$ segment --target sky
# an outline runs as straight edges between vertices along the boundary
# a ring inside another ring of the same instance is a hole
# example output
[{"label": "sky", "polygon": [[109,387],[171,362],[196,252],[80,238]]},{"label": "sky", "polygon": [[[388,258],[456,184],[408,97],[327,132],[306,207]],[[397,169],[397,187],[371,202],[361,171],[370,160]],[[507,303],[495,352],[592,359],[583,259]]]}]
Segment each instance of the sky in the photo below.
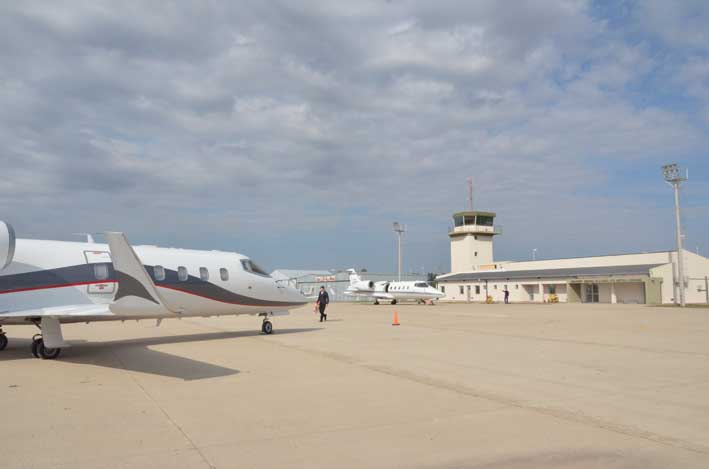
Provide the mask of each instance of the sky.
[{"label": "sky", "polygon": [[397,262],[392,221],[405,223],[404,271],[449,271],[449,232],[453,212],[467,209],[467,177],[474,177],[476,209],[494,211],[504,232],[495,241],[495,260],[526,260],[536,247],[539,259],[672,249],[674,245],[673,196],[659,169],[671,161],[690,169],[681,192],[687,249],[709,255],[709,2],[660,0],[591,2],[576,0],[492,1],[259,1],[248,1],[114,2],[1,2],[0,13],[0,219],[12,223],[19,237],[72,240],[77,232],[125,231],[132,243],[236,251],[249,255],[267,268],[364,268],[393,273]]}]

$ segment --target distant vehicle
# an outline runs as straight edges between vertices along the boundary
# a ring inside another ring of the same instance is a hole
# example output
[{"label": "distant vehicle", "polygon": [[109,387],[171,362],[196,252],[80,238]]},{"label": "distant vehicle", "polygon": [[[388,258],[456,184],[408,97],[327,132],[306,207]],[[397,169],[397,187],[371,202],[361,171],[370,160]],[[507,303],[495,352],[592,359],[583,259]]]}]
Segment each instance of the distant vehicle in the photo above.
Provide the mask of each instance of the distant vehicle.
[{"label": "distant vehicle", "polygon": [[8,340],[1,328],[5,325],[35,324],[42,332],[33,337],[32,352],[35,357],[53,360],[67,344],[63,339],[61,324],[70,323],[135,319],[156,319],[158,324],[166,318],[249,314],[263,317],[262,332],[269,335],[273,329],[270,317],[290,314],[287,309],[305,304],[309,301],[294,288],[278,284],[249,258],[234,252],[203,251],[145,246],[132,247],[123,233],[111,232],[105,234],[108,244],[96,244],[90,236],[86,243],[42,240],[16,239],[14,231],[9,224],[0,221],[0,351],[7,346]]},{"label": "distant vehicle", "polygon": [[348,269],[350,286],[345,290],[344,294],[353,297],[358,297],[373,298],[375,306],[379,304],[380,300],[384,300],[388,301],[392,304],[396,304],[401,300],[414,300],[419,303],[423,303],[437,299],[445,296],[444,294],[424,281],[381,281],[377,282],[362,280],[354,269]]}]

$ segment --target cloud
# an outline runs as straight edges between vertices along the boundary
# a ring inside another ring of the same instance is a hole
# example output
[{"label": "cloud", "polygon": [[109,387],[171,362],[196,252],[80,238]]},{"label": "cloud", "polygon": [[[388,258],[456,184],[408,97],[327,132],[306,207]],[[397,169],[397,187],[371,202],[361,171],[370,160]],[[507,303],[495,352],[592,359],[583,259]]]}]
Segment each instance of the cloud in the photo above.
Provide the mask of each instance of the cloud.
[{"label": "cloud", "polygon": [[[268,2],[184,3],[160,6],[140,2],[75,4],[32,2],[8,3],[0,9],[0,140],[3,168],[0,189],[0,216],[16,225],[20,234],[64,238],[71,232],[122,229],[140,242],[241,250],[271,265],[337,267],[353,264],[389,271],[392,257],[390,224],[395,218],[409,225],[409,265],[448,266],[446,231],[451,213],[465,206],[467,176],[475,175],[479,207],[497,210],[507,229],[497,251],[503,257],[524,257],[532,244],[547,253],[570,256],[591,246],[599,252],[616,250],[617,236],[631,219],[638,230],[634,245],[650,248],[666,247],[665,226],[651,211],[665,203],[662,188],[646,190],[633,181],[617,192],[618,174],[659,186],[656,168],[674,154],[700,170],[707,142],[706,121],[696,116],[707,110],[706,57],[702,51],[701,6],[689,6],[700,15],[665,14],[661,2],[628,5],[622,12],[599,12],[595,5],[579,1],[550,0],[542,2],[517,2],[514,9],[495,1],[397,2]],[[698,204],[709,201],[707,192],[697,188],[693,194]],[[673,74],[665,57],[675,49],[676,70]]]}]

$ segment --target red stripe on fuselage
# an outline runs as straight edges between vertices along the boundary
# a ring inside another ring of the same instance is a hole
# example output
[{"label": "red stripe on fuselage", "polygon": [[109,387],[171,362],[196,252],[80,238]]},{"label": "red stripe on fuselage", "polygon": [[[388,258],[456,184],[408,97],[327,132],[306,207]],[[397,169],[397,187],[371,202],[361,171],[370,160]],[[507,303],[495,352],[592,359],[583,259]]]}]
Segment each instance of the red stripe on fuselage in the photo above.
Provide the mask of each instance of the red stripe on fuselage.
[{"label": "red stripe on fuselage", "polygon": [[158,287],[172,290],[184,293],[214,301],[226,304],[231,304],[245,306],[251,306],[258,307],[262,306],[267,307],[279,307],[298,306],[306,303],[298,303],[276,304],[266,304],[258,305],[225,301],[204,295],[170,286],[162,285],[155,285]]},{"label": "red stripe on fuselage", "polygon": [[118,283],[116,280],[107,280],[103,281],[93,281],[64,284],[50,285],[46,286],[30,287],[12,290],[0,291],[0,294],[19,293],[17,292],[33,291],[45,289],[52,289],[68,287],[84,286],[88,285],[95,284]]},{"label": "red stripe on fuselage", "polygon": [[[20,289],[1,291],[0,294],[6,294],[40,290],[47,289],[53,289],[69,287],[85,286],[95,284],[118,283],[116,280],[109,280],[105,281],[94,281],[63,284],[51,285],[47,286],[29,287]],[[227,304],[231,304],[245,306],[252,306],[256,307],[260,306],[269,307],[278,307],[299,306],[301,303],[275,304],[269,304],[257,305],[224,301],[214,298],[174,287],[163,285],[155,285],[161,288],[173,290],[214,301]]]}]

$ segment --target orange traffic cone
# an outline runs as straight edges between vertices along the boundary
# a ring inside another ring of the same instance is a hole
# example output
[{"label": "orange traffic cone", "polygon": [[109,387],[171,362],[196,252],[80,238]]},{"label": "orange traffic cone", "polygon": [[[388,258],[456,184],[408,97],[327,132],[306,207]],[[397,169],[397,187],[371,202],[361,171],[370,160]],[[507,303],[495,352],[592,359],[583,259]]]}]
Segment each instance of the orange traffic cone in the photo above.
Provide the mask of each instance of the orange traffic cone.
[{"label": "orange traffic cone", "polygon": [[394,313],[392,325],[395,326],[399,326],[400,324],[398,319],[398,315],[396,311],[394,311]]}]

